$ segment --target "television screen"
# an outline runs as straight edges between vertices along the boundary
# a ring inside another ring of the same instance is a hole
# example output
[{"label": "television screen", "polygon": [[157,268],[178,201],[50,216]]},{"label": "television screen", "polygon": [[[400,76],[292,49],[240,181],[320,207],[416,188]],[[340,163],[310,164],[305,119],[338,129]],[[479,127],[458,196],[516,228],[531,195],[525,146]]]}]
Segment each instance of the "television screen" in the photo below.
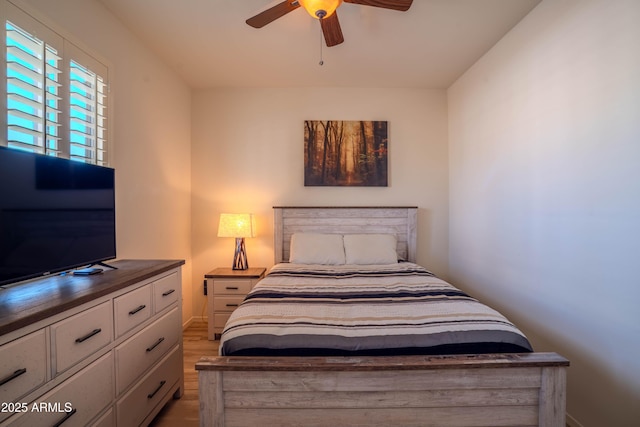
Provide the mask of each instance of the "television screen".
[{"label": "television screen", "polygon": [[0,285],[76,268],[111,259],[116,258],[115,233],[115,208],[114,169],[7,148],[0,147]]}]

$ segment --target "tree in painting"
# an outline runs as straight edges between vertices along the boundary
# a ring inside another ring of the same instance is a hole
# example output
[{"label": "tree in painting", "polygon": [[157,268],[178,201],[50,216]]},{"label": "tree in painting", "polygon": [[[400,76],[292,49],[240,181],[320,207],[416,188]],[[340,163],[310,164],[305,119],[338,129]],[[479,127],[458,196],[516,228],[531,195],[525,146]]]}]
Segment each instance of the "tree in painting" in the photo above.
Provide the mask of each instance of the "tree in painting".
[{"label": "tree in painting", "polygon": [[387,186],[387,168],[388,148],[387,121],[308,121],[304,123],[305,186]]}]

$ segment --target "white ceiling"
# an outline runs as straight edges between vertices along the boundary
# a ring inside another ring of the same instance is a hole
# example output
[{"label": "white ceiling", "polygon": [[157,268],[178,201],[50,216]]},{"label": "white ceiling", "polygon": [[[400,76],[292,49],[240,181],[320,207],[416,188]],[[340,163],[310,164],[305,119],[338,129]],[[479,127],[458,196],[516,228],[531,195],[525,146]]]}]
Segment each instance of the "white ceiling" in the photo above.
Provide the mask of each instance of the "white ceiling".
[{"label": "white ceiling", "polygon": [[322,47],[324,65],[320,66],[320,24],[300,8],[260,29],[254,29],[245,23],[246,19],[280,2],[274,0],[99,0],[135,34],[179,74],[192,88],[229,87],[286,87],[299,86],[447,88],[507,32],[538,4],[541,0],[415,0],[408,12],[402,12],[345,3],[337,11],[346,42],[334,47]]}]

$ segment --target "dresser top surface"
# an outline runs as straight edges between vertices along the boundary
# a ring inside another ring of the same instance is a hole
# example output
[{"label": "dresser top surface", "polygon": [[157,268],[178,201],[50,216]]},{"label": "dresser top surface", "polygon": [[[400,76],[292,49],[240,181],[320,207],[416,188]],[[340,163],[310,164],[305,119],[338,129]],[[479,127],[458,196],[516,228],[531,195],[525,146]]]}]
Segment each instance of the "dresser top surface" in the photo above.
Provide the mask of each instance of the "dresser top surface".
[{"label": "dresser top surface", "polygon": [[184,264],[184,260],[119,260],[107,263],[118,269],[105,269],[104,273],[87,276],[75,276],[69,273],[64,273],[50,276],[15,285],[0,287],[0,335],[3,335],[83,304],[180,266]]}]

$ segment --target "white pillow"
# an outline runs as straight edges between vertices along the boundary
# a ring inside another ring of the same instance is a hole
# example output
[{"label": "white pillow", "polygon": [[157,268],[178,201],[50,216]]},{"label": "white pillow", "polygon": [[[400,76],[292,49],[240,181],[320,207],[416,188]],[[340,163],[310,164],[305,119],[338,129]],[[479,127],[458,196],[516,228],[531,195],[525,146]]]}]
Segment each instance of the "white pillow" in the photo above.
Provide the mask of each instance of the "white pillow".
[{"label": "white pillow", "polygon": [[295,233],[291,236],[290,253],[290,262],[302,264],[317,264],[340,265],[345,263],[345,255],[342,235],[338,234]]},{"label": "white pillow", "polygon": [[343,236],[345,250],[346,264],[393,264],[398,262],[398,258],[396,249],[397,245],[397,240],[395,235],[391,234],[351,234]]}]

